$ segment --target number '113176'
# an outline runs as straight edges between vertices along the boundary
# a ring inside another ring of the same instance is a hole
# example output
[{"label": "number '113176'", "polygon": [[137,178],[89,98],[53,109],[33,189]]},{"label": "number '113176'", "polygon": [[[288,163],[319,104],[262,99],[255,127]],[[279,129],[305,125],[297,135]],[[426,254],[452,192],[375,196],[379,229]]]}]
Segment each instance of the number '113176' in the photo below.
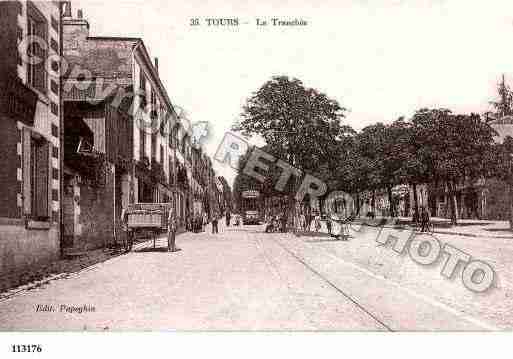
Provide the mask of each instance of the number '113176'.
[{"label": "number '113176'", "polygon": [[11,346],[12,352],[18,353],[31,352],[42,352],[42,348],[41,345],[35,344],[29,344],[25,345],[13,345]]}]

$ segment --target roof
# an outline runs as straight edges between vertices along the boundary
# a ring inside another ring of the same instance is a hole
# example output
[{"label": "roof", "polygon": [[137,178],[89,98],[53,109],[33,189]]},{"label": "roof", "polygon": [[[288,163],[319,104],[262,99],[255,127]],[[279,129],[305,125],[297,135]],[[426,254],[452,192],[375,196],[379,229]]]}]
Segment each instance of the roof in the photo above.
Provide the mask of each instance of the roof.
[{"label": "roof", "polygon": [[74,78],[84,75],[84,70],[90,72],[92,77],[99,78],[132,78],[132,66],[131,62],[133,50],[141,40],[134,38],[93,37],[89,37],[80,47],[72,36],[64,42],[69,42],[64,51],[64,55],[68,63],[68,71],[65,76],[69,78]]}]

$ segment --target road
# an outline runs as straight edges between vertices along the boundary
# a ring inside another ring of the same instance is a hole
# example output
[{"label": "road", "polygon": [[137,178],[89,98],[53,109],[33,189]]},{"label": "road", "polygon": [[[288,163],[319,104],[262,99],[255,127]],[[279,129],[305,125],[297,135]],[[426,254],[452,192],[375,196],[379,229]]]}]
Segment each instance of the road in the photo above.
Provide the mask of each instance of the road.
[{"label": "road", "polygon": [[[375,244],[372,230],[360,231],[349,242],[335,241],[324,235],[265,234],[261,226],[221,227],[218,235],[186,233],[178,237],[179,252],[171,253],[164,251],[165,240],[160,238],[156,251],[149,242],[136,245],[133,252],[111,259],[65,278],[51,281],[46,285],[17,295],[0,303],[0,330],[89,330],[93,331],[116,330],[314,330],[396,331],[407,330],[482,330],[507,329],[512,328],[510,288],[497,288],[492,294],[480,295],[466,290],[459,282],[442,278],[431,268],[421,268],[417,263],[408,263],[408,258],[396,256],[391,250]],[[89,311],[68,313],[63,306],[78,307],[87,305]],[[501,299],[502,312],[489,304]],[[53,311],[37,311],[38,305],[53,309]]]}]

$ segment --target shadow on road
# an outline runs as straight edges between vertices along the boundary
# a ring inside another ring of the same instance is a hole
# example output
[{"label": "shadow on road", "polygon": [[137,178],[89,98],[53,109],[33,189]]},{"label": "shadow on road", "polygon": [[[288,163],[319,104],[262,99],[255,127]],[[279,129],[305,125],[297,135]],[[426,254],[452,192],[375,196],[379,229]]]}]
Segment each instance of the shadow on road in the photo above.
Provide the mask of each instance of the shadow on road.
[{"label": "shadow on road", "polygon": [[[155,247],[157,248],[149,247],[145,247],[131,251],[134,253],[141,253],[154,252],[173,253],[168,251],[167,247]],[[175,252],[181,251],[180,247],[179,249],[178,247]]]}]

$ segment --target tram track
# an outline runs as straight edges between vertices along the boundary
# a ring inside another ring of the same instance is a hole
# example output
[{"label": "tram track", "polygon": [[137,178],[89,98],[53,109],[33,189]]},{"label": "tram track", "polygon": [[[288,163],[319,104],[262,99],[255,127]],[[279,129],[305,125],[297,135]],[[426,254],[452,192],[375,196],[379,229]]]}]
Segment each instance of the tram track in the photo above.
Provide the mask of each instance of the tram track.
[{"label": "tram track", "polygon": [[334,283],[325,276],[310,265],[292,251],[277,240],[271,237],[270,239],[299,263],[310,272],[333,289],[339,294],[352,303],[361,311],[367,316],[377,323],[383,328],[388,331],[393,332],[394,330],[387,324],[375,314],[370,311],[366,307],[353,297],[340,288]]},{"label": "tram track", "polygon": [[[348,262],[336,254],[330,253],[322,248],[317,248],[319,251],[319,255],[326,256],[327,259],[338,261],[345,267],[351,268],[367,277],[382,283],[397,293],[403,293],[408,298],[417,303],[423,303],[426,308],[430,307],[431,309],[425,309],[425,314],[438,312],[438,318],[445,318],[449,328],[452,330],[460,330],[461,323],[466,323],[463,330],[468,330],[467,326],[473,330],[497,331],[499,328],[484,321],[426,295],[401,285],[354,263]],[[401,322],[398,322],[394,311],[384,315],[393,321],[396,327],[398,324],[401,328],[392,329],[392,325],[388,324],[366,306],[320,272],[313,266],[309,264],[299,255],[289,248],[279,240],[273,238],[272,240],[296,260],[335,290],[353,303],[359,309],[389,331],[403,330]],[[460,322],[460,325],[452,325]],[[445,325],[440,328],[447,328]],[[439,325],[435,321],[434,325]],[[404,303],[409,304],[408,300]]]}]

